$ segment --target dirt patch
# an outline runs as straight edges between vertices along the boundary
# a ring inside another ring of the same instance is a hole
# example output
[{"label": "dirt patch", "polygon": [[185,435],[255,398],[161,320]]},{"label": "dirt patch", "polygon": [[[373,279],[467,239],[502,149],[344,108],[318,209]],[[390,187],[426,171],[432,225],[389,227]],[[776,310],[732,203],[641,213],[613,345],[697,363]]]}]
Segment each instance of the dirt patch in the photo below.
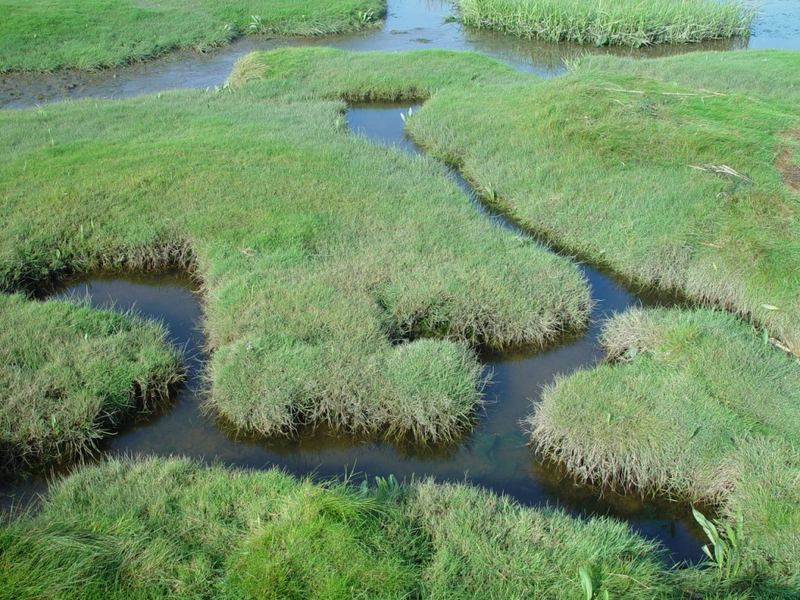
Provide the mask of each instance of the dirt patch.
[{"label": "dirt patch", "polygon": [[[800,191],[800,165],[793,161],[793,147],[790,145],[783,148],[776,161],[776,165],[782,176],[785,184],[791,189],[795,191]],[[800,129],[789,133],[788,138],[800,141]]]}]

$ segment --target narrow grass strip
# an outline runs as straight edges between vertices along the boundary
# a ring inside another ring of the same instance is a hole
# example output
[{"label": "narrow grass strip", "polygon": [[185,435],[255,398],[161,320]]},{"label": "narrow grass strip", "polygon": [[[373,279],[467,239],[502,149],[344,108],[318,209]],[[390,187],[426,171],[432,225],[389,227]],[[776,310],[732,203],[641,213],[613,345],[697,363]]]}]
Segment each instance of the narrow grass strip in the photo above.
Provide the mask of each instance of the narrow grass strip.
[{"label": "narrow grass strip", "polygon": [[756,12],[739,0],[465,0],[456,0],[462,21],[468,26],[484,29],[491,29],[526,38],[538,38],[554,42],[566,41],[598,46],[613,45],[636,47],[657,44],[690,43],[748,35]]}]

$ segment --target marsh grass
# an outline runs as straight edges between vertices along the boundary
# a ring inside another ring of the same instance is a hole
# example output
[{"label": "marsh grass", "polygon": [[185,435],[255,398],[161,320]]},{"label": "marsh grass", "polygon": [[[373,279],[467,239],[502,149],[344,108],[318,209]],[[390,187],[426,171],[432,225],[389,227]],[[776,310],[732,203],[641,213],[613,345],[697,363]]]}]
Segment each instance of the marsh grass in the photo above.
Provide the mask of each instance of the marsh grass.
[{"label": "marsh grass", "polygon": [[91,452],[100,438],[108,434],[133,413],[150,410],[168,400],[171,389],[181,380],[180,355],[167,342],[165,329],[157,323],[142,320],[132,315],[97,310],[67,302],[32,302],[19,295],[1,295],[0,300],[0,471],[8,471]]},{"label": "marsh grass", "polygon": [[680,500],[718,504],[722,517],[718,527],[712,568],[706,574],[713,585],[777,590],[775,598],[799,582],[798,555],[800,532],[798,485],[800,481],[800,369],[795,358],[765,341],[749,326],[724,313],[704,310],[688,311],[660,309],[627,311],[608,322],[601,337],[611,361],[589,370],[581,370],[548,386],[529,420],[531,440],[541,453],[566,466],[569,472],[581,480],[643,493],[664,494]]},{"label": "marsh grass", "polygon": [[234,2],[207,0],[161,0],[157,2],[130,0],[1,0],[0,5],[0,72],[17,71],[49,71],[64,68],[92,69],[115,66],[153,58],[179,48],[189,48],[202,51],[229,43],[236,38],[248,34],[262,34],[282,36],[320,36],[354,31],[376,25],[383,17],[386,8],[384,0],[252,0]]},{"label": "marsh grass", "polygon": [[438,485],[430,481],[403,484],[351,487],[338,483],[311,483],[275,471],[253,472],[203,466],[188,460],[151,458],[116,460],[84,468],[53,486],[40,511],[0,525],[0,598],[62,597],[93,599],[135,598],[306,599],[400,598],[583,598],[577,571],[583,567],[591,574],[597,594],[645,600],[669,597],[668,577],[659,561],[656,546],[631,532],[625,525],[605,518],[578,520],[557,511],[523,508],[507,498],[461,484]]},{"label": "marsh grass", "polygon": [[755,11],[739,0],[487,0],[454,0],[464,24],[472,27],[498,30],[510,34],[528,38],[538,38],[554,42],[566,41],[598,46],[613,45],[636,47],[657,44],[691,43],[749,35]]},{"label": "marsh grass", "polygon": [[544,82],[518,82],[467,89],[449,88],[433,97],[407,121],[407,130],[417,143],[437,157],[457,166],[479,194],[523,227],[535,232],[566,252],[612,270],[637,286],[678,292],[691,301],[724,308],[765,327],[790,350],[800,354],[800,282],[794,274],[800,271],[800,223],[797,218],[797,195],[786,182],[776,159],[787,151],[787,132],[796,131],[800,120],[797,104],[798,73],[796,53],[763,51],[723,54],[713,53],[651,61],[589,60],[573,74]]},{"label": "marsh grass", "polygon": [[[482,374],[475,350],[544,344],[586,324],[590,301],[586,283],[571,262],[487,222],[433,160],[406,156],[350,134],[342,124],[342,93],[391,99],[403,94],[428,95],[452,85],[477,86],[511,72],[494,61],[469,54],[422,52],[397,57],[387,54],[364,56],[364,69],[350,63],[348,53],[313,49],[269,54],[266,62],[244,61],[252,79],[263,68],[271,78],[213,92],[179,92],[120,102],[79,102],[0,115],[2,143],[10,152],[1,168],[5,200],[0,209],[5,228],[0,238],[0,290],[14,291],[64,273],[117,266],[151,266],[167,259],[190,262],[203,287],[209,347],[210,408],[242,434],[289,435],[300,427],[323,425],[342,431],[445,442],[461,434],[481,404]],[[327,75],[316,87],[306,75],[305,64]],[[405,67],[378,72],[371,69],[385,62]]]}]

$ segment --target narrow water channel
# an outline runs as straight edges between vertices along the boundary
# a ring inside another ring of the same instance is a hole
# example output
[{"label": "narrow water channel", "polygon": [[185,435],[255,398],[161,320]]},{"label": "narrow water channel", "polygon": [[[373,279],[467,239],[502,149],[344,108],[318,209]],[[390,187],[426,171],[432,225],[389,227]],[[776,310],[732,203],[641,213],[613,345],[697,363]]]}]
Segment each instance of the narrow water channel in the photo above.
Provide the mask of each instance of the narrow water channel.
[{"label": "narrow water channel", "polygon": [[[586,265],[578,265],[590,284],[595,303],[588,330],[552,348],[530,353],[483,355],[483,360],[492,377],[485,394],[489,403],[478,424],[458,445],[441,448],[404,446],[377,440],[334,435],[324,430],[290,439],[267,440],[238,438],[220,429],[219,424],[202,412],[204,362],[201,303],[188,276],[177,273],[99,276],[65,283],[51,298],[86,298],[94,306],[130,310],[165,322],[172,342],[186,350],[187,381],[171,405],[161,413],[145,417],[102,442],[101,455],[183,455],[233,466],[259,469],[277,467],[298,475],[336,477],[352,471],[358,477],[394,474],[398,479],[433,475],[437,480],[468,481],[512,496],[527,506],[556,505],[578,516],[610,515],[624,520],[644,536],[659,540],[668,550],[670,563],[701,560],[702,533],[687,514],[687,506],[601,492],[591,487],[577,484],[554,466],[542,462],[529,450],[520,422],[529,413],[542,388],[557,376],[595,363],[603,357],[597,339],[603,320],[613,313],[660,301],[633,294],[614,278]],[[410,106],[368,105],[351,107],[345,116],[352,131],[383,145],[395,145],[410,153],[420,153],[418,147],[404,135],[402,115]],[[46,487],[41,478],[19,484],[0,483],[0,495],[5,495],[4,503],[23,500],[25,493],[44,491]],[[514,229],[514,225],[480,205],[467,182],[451,169],[445,169],[446,174],[459,185],[478,210],[497,225]]]},{"label": "narrow water channel", "polygon": [[[555,376],[594,364],[603,355],[596,340],[603,320],[615,312],[660,301],[632,293],[611,276],[579,264],[591,287],[595,305],[589,329],[582,335],[547,350],[531,354],[483,356],[487,368],[494,374],[486,392],[489,404],[476,429],[456,446],[445,448],[419,448],[332,435],[324,431],[290,440],[254,440],[231,437],[200,410],[203,391],[204,337],[201,330],[202,307],[191,280],[181,274],[102,276],[67,283],[53,297],[87,297],[93,306],[135,310],[142,315],[164,321],[173,342],[186,350],[188,378],[171,407],[127,427],[104,442],[101,454],[179,454],[235,466],[261,469],[276,466],[298,475],[341,476],[346,470],[375,476],[393,474],[399,478],[430,475],[440,480],[466,480],[513,496],[525,505],[556,505],[578,516],[604,514],[623,519],[641,534],[660,541],[669,551],[671,562],[700,560],[701,535],[682,506],[608,494],[601,497],[596,489],[574,484],[570,478],[533,457],[519,424],[542,390]],[[549,77],[564,72],[563,59],[588,49],[523,40],[497,34],[467,30],[451,20],[452,6],[448,0],[390,0],[387,18],[382,28],[357,34],[309,40],[248,37],[208,54],[178,51],[162,59],[117,70],[0,75],[0,108],[24,107],[57,100],[86,97],[121,98],[179,88],[203,88],[223,84],[237,59],[251,51],[288,46],[332,46],[350,50],[404,50],[418,48],[441,48],[477,51],[503,60],[516,68]],[[800,3],[796,0],[763,0],[754,34],[749,40],[641,50],[589,49],[645,56],[707,49],[728,50],[743,47],[800,49]],[[383,144],[392,144],[412,153],[420,151],[403,133],[401,114],[408,106],[362,106],[349,109],[346,117],[352,130]],[[46,488],[44,478],[18,484],[0,481],[0,505]],[[481,206],[464,180],[453,171],[447,171],[480,211],[500,226],[514,226]]]},{"label": "narrow water channel", "polygon": [[647,48],[591,47],[526,40],[489,31],[480,31],[463,27],[452,19],[455,10],[450,0],[388,0],[387,16],[382,27],[353,34],[313,38],[273,38],[254,36],[240,38],[230,45],[204,53],[177,51],[156,60],[134,64],[123,68],[86,71],[64,70],[53,73],[0,73],[0,108],[24,108],[48,102],[89,97],[96,98],[123,98],[181,88],[200,89],[223,85],[237,60],[252,51],[294,46],[328,46],[354,51],[396,51],[427,48],[475,51],[501,60],[518,69],[548,78],[565,72],[564,59],[574,58],[587,52],[616,54],[638,57],[650,57],[704,50],[728,51],[744,48],[771,48],[800,49],[800,0],[744,0],[760,8],[751,38],[740,40],[721,40],[701,44],[661,45]]}]

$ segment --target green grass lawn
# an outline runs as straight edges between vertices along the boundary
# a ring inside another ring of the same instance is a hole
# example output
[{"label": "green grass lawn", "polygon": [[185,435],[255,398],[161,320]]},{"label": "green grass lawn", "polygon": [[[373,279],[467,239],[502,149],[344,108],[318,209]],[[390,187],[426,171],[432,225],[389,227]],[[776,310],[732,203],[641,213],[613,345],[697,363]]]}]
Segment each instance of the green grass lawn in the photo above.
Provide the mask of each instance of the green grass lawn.
[{"label": "green grass lawn", "polygon": [[287,36],[316,36],[357,30],[374,25],[385,14],[385,2],[381,0],[249,0],[237,2],[202,0],[0,0],[0,71],[48,71],[63,68],[89,69],[119,66],[130,62],[149,59],[179,48],[202,50],[226,44],[237,37],[251,33]]},{"label": "green grass lawn", "polygon": [[32,302],[19,295],[0,295],[0,471],[49,461],[90,450],[96,441],[132,412],[149,408],[168,397],[170,386],[180,379],[178,353],[167,345],[164,329],[158,324],[108,311],[100,311],[66,302]]},{"label": "green grass lawn", "polygon": [[649,287],[676,290],[695,301],[717,305],[764,325],[791,350],[800,354],[800,222],[797,217],[799,195],[790,183],[789,170],[800,166],[798,90],[800,79],[798,53],[765,51],[687,56],[643,62],[590,59],[576,73],[544,82],[506,84],[469,89],[450,88],[432,98],[406,125],[415,139],[433,154],[459,167],[483,197],[524,226],[543,235],[569,252],[606,266],[631,281]]},{"label": "green grass lawn", "polygon": [[[30,110],[0,112],[0,143],[8,150],[0,169],[4,200],[0,207],[0,290],[28,289],[68,271],[157,267],[177,261],[204,281],[207,337],[213,354],[209,367],[211,407],[237,429],[267,435],[291,432],[301,425],[326,423],[342,430],[444,441],[468,427],[479,401],[483,375],[473,348],[542,344],[584,324],[590,304],[587,286],[574,266],[529,241],[491,225],[433,161],[378,146],[348,132],[342,119],[342,102],[302,98],[305,83],[297,81],[298,95],[269,100],[261,87],[237,91],[172,93],[118,102],[83,101]],[[492,75],[503,79],[511,70],[480,56],[433,51],[413,54],[416,86],[436,89],[442,78],[427,67],[452,64],[450,81],[470,88]]]},{"label": "green grass lawn", "polygon": [[800,486],[800,367],[796,358],[780,350],[731,315],[707,310],[631,310],[609,321],[601,338],[612,362],[568,376],[546,389],[530,420],[531,439],[541,452],[564,465],[579,479],[721,506],[723,521],[733,527],[741,519],[739,539],[731,553],[737,572],[728,574],[727,584],[751,581],[766,588],[800,586],[800,516]]},{"label": "green grass lawn", "polygon": [[0,598],[18,600],[24,598],[192,598],[304,600],[308,599],[531,598],[579,600],[586,597],[579,574],[583,569],[597,594],[608,593],[611,598],[648,599],[669,598],[668,575],[659,564],[657,547],[629,531],[625,525],[603,518],[577,520],[557,511],[522,508],[510,500],[466,485],[439,485],[426,481],[403,487],[386,480],[373,488],[352,489],[339,484],[321,485],[298,480],[277,471],[249,472],[202,466],[182,459],[146,459],[137,461],[121,460],[84,468],[52,488],[40,512],[0,525]]},{"label": "green grass lawn", "polygon": [[554,42],[567,41],[599,46],[616,45],[636,47],[667,43],[690,43],[748,35],[755,13],[740,0],[617,0],[610,1],[593,0],[454,0],[463,22],[470,27],[492,29],[527,38],[539,38]]}]

